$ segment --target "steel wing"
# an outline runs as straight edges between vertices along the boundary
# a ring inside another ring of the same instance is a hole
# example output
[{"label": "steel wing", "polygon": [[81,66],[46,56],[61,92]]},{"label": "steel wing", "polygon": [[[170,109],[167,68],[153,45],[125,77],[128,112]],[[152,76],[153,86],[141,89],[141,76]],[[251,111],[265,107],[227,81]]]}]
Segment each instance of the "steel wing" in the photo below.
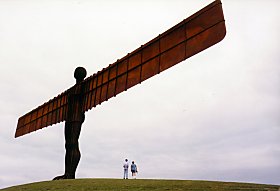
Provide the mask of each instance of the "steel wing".
[{"label": "steel wing", "polygon": [[[122,92],[167,69],[196,54],[208,48],[222,40],[225,36],[226,30],[221,1],[217,0],[171,28],[127,55],[100,71],[84,80],[85,93],[84,96],[83,110],[87,111]],[[19,118],[16,131],[15,138],[45,127],[64,121],[67,113],[67,100],[68,90],[61,94],[23,116]]]}]

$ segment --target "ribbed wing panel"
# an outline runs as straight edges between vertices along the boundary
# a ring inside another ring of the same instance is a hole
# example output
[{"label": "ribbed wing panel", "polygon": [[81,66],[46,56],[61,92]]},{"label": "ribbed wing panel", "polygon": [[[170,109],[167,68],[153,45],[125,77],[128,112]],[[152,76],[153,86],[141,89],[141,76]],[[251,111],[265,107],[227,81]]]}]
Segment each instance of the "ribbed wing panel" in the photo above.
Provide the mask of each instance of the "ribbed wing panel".
[{"label": "ribbed wing panel", "polygon": [[[163,71],[196,54],[217,43],[223,39],[226,33],[225,25],[221,2],[217,0],[165,32],[121,59],[99,72],[85,79],[83,83],[84,91],[84,96],[83,111],[86,111],[111,98],[122,92]],[[18,137],[36,130],[64,121],[67,113],[67,102],[68,90],[63,93],[35,109],[23,116],[19,118],[15,136]]]},{"label": "ribbed wing panel", "polygon": [[88,110],[126,90],[157,74],[194,55],[217,43],[223,39],[226,33],[225,25],[221,2],[219,1],[215,1],[190,17],[181,22],[157,37],[116,62],[110,65],[106,68],[90,77],[85,80],[86,85],[84,111]]},{"label": "ribbed wing panel", "polygon": [[18,137],[48,126],[51,125],[64,121],[66,117],[67,109],[67,93],[65,92],[54,98],[28,113],[23,116],[19,118],[16,131],[15,137]]}]

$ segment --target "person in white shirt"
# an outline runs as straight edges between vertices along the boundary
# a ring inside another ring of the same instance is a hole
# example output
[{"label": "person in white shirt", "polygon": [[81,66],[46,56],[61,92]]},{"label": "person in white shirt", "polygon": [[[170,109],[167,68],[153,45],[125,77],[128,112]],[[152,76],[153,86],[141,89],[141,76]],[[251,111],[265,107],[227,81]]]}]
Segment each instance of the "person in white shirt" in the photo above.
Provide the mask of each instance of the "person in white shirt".
[{"label": "person in white shirt", "polygon": [[123,165],[124,171],[124,175],[123,179],[128,179],[128,170],[129,166],[128,159],[125,159],[125,161]]}]

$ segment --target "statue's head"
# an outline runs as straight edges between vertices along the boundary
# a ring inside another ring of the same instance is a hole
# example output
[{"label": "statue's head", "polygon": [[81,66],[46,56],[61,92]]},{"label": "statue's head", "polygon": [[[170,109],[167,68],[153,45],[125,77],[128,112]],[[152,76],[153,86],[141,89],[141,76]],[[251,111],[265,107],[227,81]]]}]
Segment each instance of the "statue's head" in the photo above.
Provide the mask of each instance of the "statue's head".
[{"label": "statue's head", "polygon": [[87,73],[85,68],[81,67],[77,67],[75,70],[74,75],[75,78],[77,83],[83,81],[84,78],[86,77]]}]

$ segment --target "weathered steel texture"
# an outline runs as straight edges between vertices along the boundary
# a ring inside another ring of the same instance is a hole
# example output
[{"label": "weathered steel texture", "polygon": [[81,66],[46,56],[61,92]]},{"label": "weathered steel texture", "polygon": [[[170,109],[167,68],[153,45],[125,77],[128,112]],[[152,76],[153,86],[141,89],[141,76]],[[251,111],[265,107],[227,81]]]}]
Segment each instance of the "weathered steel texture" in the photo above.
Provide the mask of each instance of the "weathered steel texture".
[{"label": "weathered steel texture", "polygon": [[86,111],[111,98],[133,86],[138,84],[147,79],[157,74],[196,54],[217,43],[223,39],[226,33],[224,18],[221,3],[220,1],[216,1],[195,14],[181,22],[165,32],[144,45],[140,47],[96,74],[86,79],[86,86],[84,110]]},{"label": "weathered steel texture", "polygon": [[[222,7],[220,0],[216,0],[201,10],[176,25],[165,32],[139,48],[100,71],[84,80],[85,91],[84,96],[83,111],[87,111],[92,108],[105,101],[153,76],[206,49],[222,40],[226,33],[225,24]],[[19,119],[15,137],[21,136],[44,127],[64,121],[67,113],[67,100],[68,90],[63,93],[28,113]]]},{"label": "weathered steel texture", "polygon": [[18,137],[36,130],[64,121],[66,119],[67,107],[67,92],[65,92],[54,98],[28,113],[23,116],[19,118],[16,131],[15,137]]}]

